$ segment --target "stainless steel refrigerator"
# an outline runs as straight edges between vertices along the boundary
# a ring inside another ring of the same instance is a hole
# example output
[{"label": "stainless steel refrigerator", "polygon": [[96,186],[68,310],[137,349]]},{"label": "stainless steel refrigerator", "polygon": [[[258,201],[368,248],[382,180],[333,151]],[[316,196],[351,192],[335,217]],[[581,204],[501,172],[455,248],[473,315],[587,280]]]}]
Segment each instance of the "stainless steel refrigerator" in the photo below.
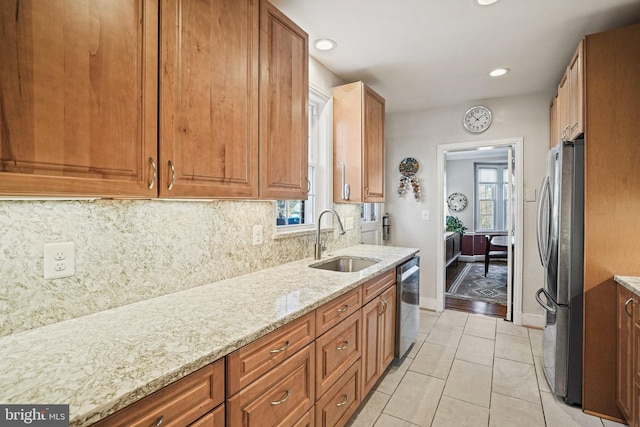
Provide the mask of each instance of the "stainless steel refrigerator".
[{"label": "stainless steel refrigerator", "polygon": [[540,258],[545,271],[544,287],[538,290],[535,296],[539,304],[545,309],[546,321],[543,333],[543,364],[545,376],[552,392],[561,397],[569,404],[582,405],[582,339],[584,240],[584,140],[575,141],[563,141],[549,151],[547,174],[543,181],[538,204],[537,235]]}]

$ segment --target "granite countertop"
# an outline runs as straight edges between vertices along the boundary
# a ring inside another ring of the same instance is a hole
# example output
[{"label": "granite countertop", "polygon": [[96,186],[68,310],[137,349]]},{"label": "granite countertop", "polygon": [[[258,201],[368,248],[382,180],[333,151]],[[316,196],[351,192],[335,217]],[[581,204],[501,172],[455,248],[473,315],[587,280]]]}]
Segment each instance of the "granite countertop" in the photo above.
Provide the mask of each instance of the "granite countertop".
[{"label": "granite countertop", "polygon": [[618,276],[614,276],[614,280],[636,295],[636,296],[640,297],[640,277],[624,276]]},{"label": "granite countertop", "polygon": [[3,368],[0,372],[0,402],[4,404],[70,404],[70,426],[76,427],[89,425],[208,364],[350,290],[382,272],[398,265],[417,253],[418,249],[382,246],[357,245],[323,255],[323,259],[344,255],[367,257],[382,260],[373,266],[356,273],[342,273],[308,268],[317,261],[309,258],[241,276],[139,302],[0,338],[0,358]]}]

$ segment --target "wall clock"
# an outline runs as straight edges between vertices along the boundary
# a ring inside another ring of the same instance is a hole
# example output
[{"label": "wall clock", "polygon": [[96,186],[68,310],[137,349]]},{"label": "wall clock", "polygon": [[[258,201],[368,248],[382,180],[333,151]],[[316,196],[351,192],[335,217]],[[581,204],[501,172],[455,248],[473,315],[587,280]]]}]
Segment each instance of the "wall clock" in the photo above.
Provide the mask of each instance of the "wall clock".
[{"label": "wall clock", "polygon": [[463,118],[463,125],[466,130],[472,133],[481,133],[487,130],[491,124],[492,120],[492,114],[490,110],[486,107],[482,106],[475,106],[468,109]]},{"label": "wall clock", "polygon": [[449,208],[454,211],[460,211],[465,208],[467,204],[467,200],[466,196],[460,193],[452,193],[447,199],[447,203]]}]

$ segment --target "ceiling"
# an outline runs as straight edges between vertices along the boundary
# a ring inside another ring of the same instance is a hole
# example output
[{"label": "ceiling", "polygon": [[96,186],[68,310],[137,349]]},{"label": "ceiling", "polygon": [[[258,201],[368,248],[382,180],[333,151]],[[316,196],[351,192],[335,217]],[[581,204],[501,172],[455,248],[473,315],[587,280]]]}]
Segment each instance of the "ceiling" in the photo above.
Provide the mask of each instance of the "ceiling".
[{"label": "ceiling", "polygon": [[[390,113],[469,103],[485,99],[550,91],[554,91],[579,41],[584,35],[640,22],[640,0],[501,0],[493,5],[482,7],[469,0],[401,0],[394,2],[386,0],[269,0],[309,33],[310,55],[347,82],[362,80],[386,98],[386,111]],[[337,42],[337,48],[327,52],[318,51],[311,42],[320,38],[329,38]],[[500,78],[489,77],[488,72],[497,67],[509,67],[511,72]]]}]

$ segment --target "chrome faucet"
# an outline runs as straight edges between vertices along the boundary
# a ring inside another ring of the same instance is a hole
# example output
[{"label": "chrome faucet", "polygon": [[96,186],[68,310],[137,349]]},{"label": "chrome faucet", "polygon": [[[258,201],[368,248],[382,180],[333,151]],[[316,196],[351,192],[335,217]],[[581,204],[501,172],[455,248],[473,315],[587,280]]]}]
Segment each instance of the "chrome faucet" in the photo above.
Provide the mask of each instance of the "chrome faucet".
[{"label": "chrome faucet", "polygon": [[320,237],[321,219],[323,215],[328,212],[333,214],[337,220],[339,232],[340,235],[344,235],[345,233],[341,220],[337,212],[333,209],[324,209],[319,215],[317,220],[316,241],[314,248],[314,258],[317,260],[321,259],[322,250],[326,249],[322,246]]}]

